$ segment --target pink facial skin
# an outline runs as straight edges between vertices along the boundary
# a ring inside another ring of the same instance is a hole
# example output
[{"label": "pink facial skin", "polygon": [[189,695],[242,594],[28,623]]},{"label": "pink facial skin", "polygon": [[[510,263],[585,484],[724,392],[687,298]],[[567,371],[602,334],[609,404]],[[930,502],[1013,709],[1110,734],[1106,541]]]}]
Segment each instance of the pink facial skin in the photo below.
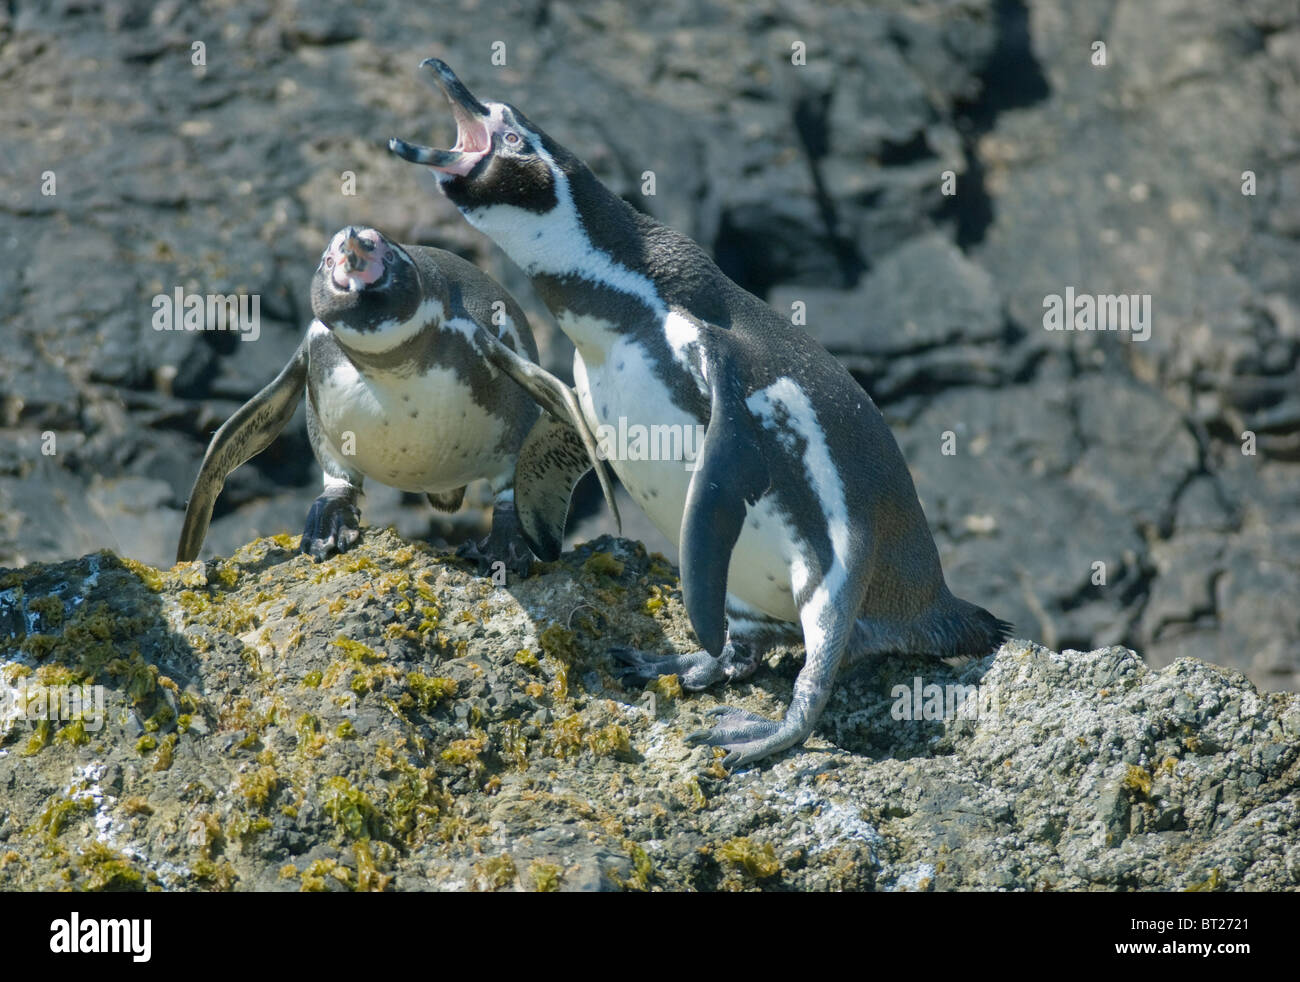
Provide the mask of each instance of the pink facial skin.
[{"label": "pink facial skin", "polygon": [[389,250],[387,246],[373,229],[356,230],[349,228],[335,237],[326,256],[326,266],[332,270],[331,277],[334,285],[340,289],[358,291],[377,281],[383,274]]}]

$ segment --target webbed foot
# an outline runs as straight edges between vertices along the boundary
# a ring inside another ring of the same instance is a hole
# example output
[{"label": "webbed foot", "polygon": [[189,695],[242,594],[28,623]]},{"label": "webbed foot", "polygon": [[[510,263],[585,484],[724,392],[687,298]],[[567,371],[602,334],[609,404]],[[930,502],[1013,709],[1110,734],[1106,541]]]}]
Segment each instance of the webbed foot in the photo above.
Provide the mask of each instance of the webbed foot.
[{"label": "webbed foot", "polygon": [[724,768],[732,770],[802,742],[810,734],[812,726],[789,720],[773,720],[745,710],[728,706],[720,706],[710,710],[707,714],[718,716],[718,722],[712,728],[699,730],[687,736],[686,740],[692,744],[722,747],[729,753],[722,761]]},{"label": "webbed foot", "polygon": [[491,530],[488,536],[478,542],[470,540],[462,544],[457,550],[457,555],[476,563],[479,577],[498,574],[501,569],[498,563],[504,564],[504,569],[515,576],[527,577],[530,573],[533,554],[523,536],[513,501],[497,501],[494,507]]},{"label": "webbed foot", "polygon": [[356,504],[356,491],[351,488],[328,489],[314,501],[307,517],[305,528],[300,541],[299,551],[320,562],[335,553],[345,553],[360,540],[360,511]]},{"label": "webbed foot", "polygon": [[611,647],[607,652],[616,660],[615,672],[624,686],[650,682],[663,675],[677,674],[683,687],[692,691],[697,691],[717,682],[743,679],[755,671],[757,664],[746,644],[729,640],[717,658],[702,650],[684,654],[657,654],[622,646]]}]

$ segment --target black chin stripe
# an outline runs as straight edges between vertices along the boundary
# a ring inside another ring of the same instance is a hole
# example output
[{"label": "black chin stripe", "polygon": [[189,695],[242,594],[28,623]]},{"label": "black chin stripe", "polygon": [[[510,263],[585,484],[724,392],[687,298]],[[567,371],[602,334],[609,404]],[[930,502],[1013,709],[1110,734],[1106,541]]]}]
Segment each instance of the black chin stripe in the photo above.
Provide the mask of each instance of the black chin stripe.
[{"label": "black chin stripe", "polygon": [[526,159],[505,158],[489,152],[466,176],[445,181],[441,186],[448,198],[462,210],[471,210],[498,205],[508,205],[538,214],[544,214],[553,210],[558,203],[553,176],[544,161],[538,158]]}]

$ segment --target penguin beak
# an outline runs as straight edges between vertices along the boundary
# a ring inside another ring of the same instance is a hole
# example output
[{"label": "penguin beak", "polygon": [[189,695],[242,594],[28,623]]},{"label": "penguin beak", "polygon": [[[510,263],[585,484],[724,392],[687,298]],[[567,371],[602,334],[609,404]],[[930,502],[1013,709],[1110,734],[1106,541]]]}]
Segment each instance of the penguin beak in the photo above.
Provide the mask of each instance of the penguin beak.
[{"label": "penguin beak", "polygon": [[436,149],[413,144],[394,138],[388,144],[390,151],[410,162],[420,164],[450,175],[465,176],[491,150],[491,135],[488,125],[491,115],[490,110],[475,98],[444,61],[434,58],[423,60],[420,66],[447,98],[457,125],[458,138],[455,146],[448,150]]},{"label": "penguin beak", "polygon": [[368,258],[364,247],[359,237],[353,234],[344,241],[341,247],[341,253],[344,261],[339,265],[344,265],[348,273],[364,270],[368,264]]},{"label": "penguin beak", "polygon": [[362,290],[381,279],[385,269],[385,260],[388,250],[383,240],[369,230],[361,231],[349,226],[342,241],[333,251],[334,263],[331,278],[335,287],[343,291],[354,292]]}]

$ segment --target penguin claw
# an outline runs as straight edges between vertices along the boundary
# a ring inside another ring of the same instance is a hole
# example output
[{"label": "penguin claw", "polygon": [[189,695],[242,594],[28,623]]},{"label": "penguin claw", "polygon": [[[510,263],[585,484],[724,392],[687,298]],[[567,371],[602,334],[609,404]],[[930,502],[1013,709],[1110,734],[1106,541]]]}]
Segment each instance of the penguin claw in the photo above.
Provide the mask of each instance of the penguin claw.
[{"label": "penguin claw", "polygon": [[781,723],[747,711],[727,706],[721,706],[707,713],[719,717],[719,721],[710,729],[698,730],[686,738],[690,742],[731,748],[729,744],[746,743],[768,737],[780,728]]},{"label": "penguin claw", "polygon": [[749,648],[742,643],[728,640],[721,654],[715,658],[704,650],[687,653],[656,654],[622,646],[611,647],[607,651],[615,661],[615,672],[624,686],[651,682],[664,675],[677,675],[684,688],[690,691],[698,691],[717,682],[744,679],[756,669],[757,661],[751,657]]},{"label": "penguin claw", "polygon": [[520,577],[526,577],[531,573],[532,553],[522,538],[515,538],[504,541],[495,541],[491,534],[480,542],[469,540],[461,544],[456,551],[457,556],[468,560],[476,564],[478,576],[493,576],[499,572],[498,562],[503,564],[506,571]]},{"label": "penguin claw", "polygon": [[316,561],[323,561],[333,554],[347,552],[360,541],[360,512],[350,497],[326,493],[317,498],[311,507],[300,542],[299,551],[310,556]]},{"label": "penguin claw", "polygon": [[684,688],[690,691],[697,691],[725,678],[717,660],[703,650],[686,654],[658,654],[622,646],[617,646],[606,649],[615,662],[614,673],[625,688],[647,684],[667,675],[677,675]]},{"label": "penguin claw", "polygon": [[645,683],[659,676],[657,671],[652,677],[641,664],[641,660],[645,657],[643,653],[626,646],[614,646],[607,649],[607,653],[613,662],[612,673],[625,688]]},{"label": "penguin claw", "polygon": [[768,718],[741,708],[724,705],[720,705],[705,710],[704,715],[708,716],[729,717],[735,717],[758,723],[771,723]]},{"label": "penguin claw", "polygon": [[533,554],[523,534],[513,499],[499,499],[494,506],[490,534],[481,541],[468,540],[458,547],[456,555],[477,564],[477,576],[491,576],[497,581],[503,567],[506,572],[522,578],[530,576]]},{"label": "penguin claw", "polygon": [[695,731],[686,737],[687,743],[720,747],[728,752],[721,764],[730,771],[800,743],[806,738],[810,730],[787,720],[773,720],[748,711],[728,706],[720,706],[708,711],[708,715],[718,715],[719,721],[713,728]]}]

